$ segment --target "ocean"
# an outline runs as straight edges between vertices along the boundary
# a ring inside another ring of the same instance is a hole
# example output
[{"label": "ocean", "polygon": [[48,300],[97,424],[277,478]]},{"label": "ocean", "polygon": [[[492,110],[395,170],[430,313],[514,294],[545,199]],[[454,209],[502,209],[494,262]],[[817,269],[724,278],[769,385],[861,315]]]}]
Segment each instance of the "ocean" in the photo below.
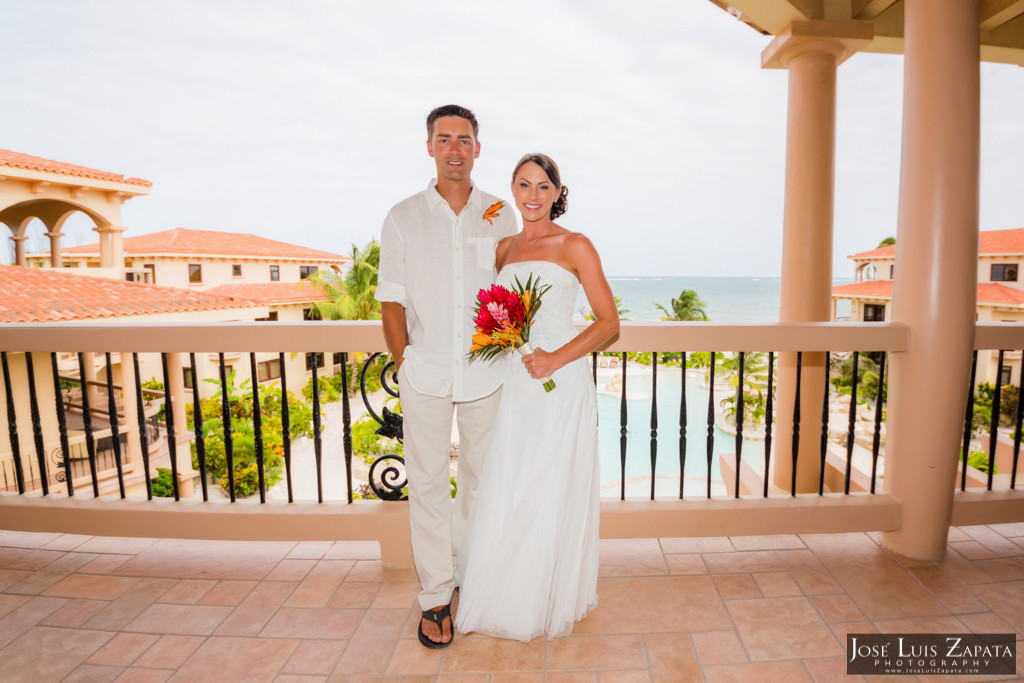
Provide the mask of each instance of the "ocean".
[{"label": "ocean", "polygon": [[[775,277],[608,277],[614,294],[622,299],[623,319],[634,321],[658,321],[663,314],[653,303],[658,303],[671,311],[671,299],[678,297],[681,291],[688,289],[695,290],[702,301],[706,304],[705,309],[712,322],[733,323],[769,323],[778,321],[781,278]],[[577,298],[576,310],[582,318],[590,309],[582,289]],[[837,316],[849,316],[849,302],[838,302]],[[847,284],[853,279],[835,279],[834,284]]]}]

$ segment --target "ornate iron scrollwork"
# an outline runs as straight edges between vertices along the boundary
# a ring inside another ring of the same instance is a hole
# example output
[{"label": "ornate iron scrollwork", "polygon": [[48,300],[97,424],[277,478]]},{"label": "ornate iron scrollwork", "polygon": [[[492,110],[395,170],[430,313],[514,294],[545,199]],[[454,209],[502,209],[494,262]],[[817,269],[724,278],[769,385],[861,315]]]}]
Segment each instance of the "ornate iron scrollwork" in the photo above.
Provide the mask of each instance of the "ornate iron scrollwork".
[{"label": "ornate iron scrollwork", "polygon": [[[382,500],[395,501],[407,499],[407,495],[402,490],[408,486],[403,457],[389,453],[381,456],[374,461],[370,468],[368,483],[372,491]],[[379,416],[370,403],[367,391],[367,374],[370,367],[381,354],[375,352],[366,359],[360,373],[360,392],[367,411],[380,426],[375,433],[386,438],[392,438],[403,442],[403,417],[384,406]],[[393,360],[389,360],[380,370],[379,380],[382,387],[390,396],[398,398],[397,379]]]},{"label": "ornate iron scrollwork", "polygon": [[51,451],[49,459],[54,466],[56,470],[55,478],[57,482],[66,482],[65,461],[65,456],[62,448],[58,446]]}]

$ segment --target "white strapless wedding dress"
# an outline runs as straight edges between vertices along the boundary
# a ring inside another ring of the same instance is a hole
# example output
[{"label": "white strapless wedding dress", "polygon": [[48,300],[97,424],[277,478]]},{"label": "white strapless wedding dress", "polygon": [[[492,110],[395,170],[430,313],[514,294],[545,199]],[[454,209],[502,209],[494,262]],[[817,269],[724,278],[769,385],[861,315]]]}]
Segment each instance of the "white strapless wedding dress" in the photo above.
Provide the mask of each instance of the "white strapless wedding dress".
[{"label": "white strapless wedding dress", "polygon": [[[459,601],[455,623],[460,632],[478,632],[525,641],[544,634],[550,639],[571,632],[573,624],[597,604],[599,484],[596,393],[587,357],[574,361],[552,374],[557,387],[548,394],[540,381],[530,376],[516,353],[505,382],[488,453],[458,557]],[[531,273],[552,288],[544,294],[530,333],[532,347],[553,351],[578,334],[571,318],[580,282],[572,273],[550,261],[527,261],[507,264],[498,275],[497,282],[508,287],[517,276],[524,285]]]}]

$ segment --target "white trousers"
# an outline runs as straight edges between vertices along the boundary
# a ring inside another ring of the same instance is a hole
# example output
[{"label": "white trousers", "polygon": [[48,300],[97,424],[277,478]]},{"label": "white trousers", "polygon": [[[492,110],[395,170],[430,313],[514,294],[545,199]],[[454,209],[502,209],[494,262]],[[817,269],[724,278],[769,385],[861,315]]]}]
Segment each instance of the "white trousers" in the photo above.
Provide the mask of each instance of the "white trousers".
[{"label": "white trousers", "polygon": [[[421,587],[418,599],[422,611],[450,603],[455,586],[456,558],[489,444],[491,429],[500,399],[501,390],[476,401],[455,403],[448,397],[437,397],[417,393],[405,379],[403,368],[399,373],[403,422],[405,464],[409,487],[409,505],[412,549]],[[457,420],[460,444],[457,474],[457,496],[453,502],[450,492],[450,445],[453,414]]]}]

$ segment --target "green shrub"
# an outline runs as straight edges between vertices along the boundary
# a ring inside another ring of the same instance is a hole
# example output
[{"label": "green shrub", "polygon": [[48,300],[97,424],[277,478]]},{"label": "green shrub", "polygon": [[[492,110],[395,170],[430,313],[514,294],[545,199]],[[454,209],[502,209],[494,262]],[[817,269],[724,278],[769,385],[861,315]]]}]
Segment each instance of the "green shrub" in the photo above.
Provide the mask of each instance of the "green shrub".
[{"label": "green shrub", "polygon": [[157,468],[158,477],[151,479],[151,488],[153,497],[173,497],[174,493],[173,484],[173,476],[171,470],[166,468]]}]

